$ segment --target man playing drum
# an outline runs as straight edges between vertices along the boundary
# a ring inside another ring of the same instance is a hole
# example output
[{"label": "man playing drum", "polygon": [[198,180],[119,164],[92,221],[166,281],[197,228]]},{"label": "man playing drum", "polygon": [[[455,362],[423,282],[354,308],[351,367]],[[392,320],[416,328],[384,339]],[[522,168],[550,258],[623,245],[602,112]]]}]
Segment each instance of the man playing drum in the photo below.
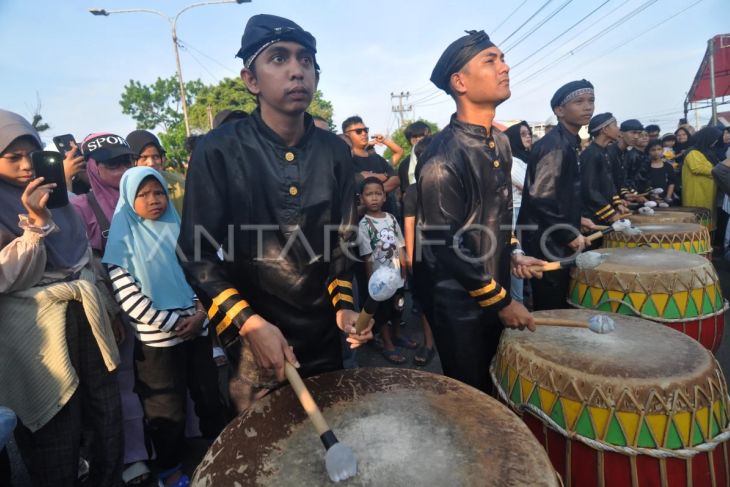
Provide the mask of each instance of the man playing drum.
[{"label": "man playing drum", "polygon": [[[351,281],[347,276],[347,243],[355,240],[357,230],[352,161],[348,147],[335,135],[316,128],[307,112],[319,79],[315,38],[292,21],[271,15],[256,15],[247,22],[238,56],[245,60],[241,75],[249,91],[257,97],[258,107],[249,117],[222,125],[208,134],[199,144],[191,160],[179,244],[185,258],[181,259],[188,279],[207,308],[208,315],[224,345],[239,344],[239,336],[244,337],[257,365],[283,380],[285,359],[295,365],[301,362],[301,374],[305,376],[342,368],[340,330],[350,333],[347,340],[355,347],[372,337],[369,329],[356,335]],[[237,402],[236,380],[232,382],[231,397]]]},{"label": "man playing drum", "polygon": [[525,307],[509,297],[510,266],[514,275],[524,278],[538,277],[540,273],[529,270],[528,265],[543,263],[523,254],[516,239],[510,239],[512,226],[511,153],[507,137],[492,125],[496,107],[510,97],[509,70],[502,53],[483,31],[470,31],[445,49],[432,72],[431,81],[455,99],[457,110],[449,125],[437,135],[423,156],[425,163],[418,180],[418,218],[421,234],[422,259],[414,264],[415,277],[425,283],[423,300],[433,301],[432,316],[428,316],[445,374],[487,392],[492,392],[488,369],[497,347],[503,326],[535,330],[533,319]]}]

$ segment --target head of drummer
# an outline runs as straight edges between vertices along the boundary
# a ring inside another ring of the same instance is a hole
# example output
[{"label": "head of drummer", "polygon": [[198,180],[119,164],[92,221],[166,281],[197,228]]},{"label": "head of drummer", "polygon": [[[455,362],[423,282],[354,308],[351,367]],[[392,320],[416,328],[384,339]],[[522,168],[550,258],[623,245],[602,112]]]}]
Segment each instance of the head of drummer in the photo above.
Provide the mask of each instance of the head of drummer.
[{"label": "head of drummer", "polygon": [[561,124],[573,134],[578,134],[580,128],[589,124],[594,112],[595,102],[594,86],[588,80],[582,79],[567,83],[559,88],[552,97],[550,101],[551,108]]},{"label": "head of drummer", "polygon": [[502,51],[493,43],[485,32],[472,30],[450,44],[442,54],[433,69],[430,79],[435,86],[449,94],[456,102],[458,110],[480,107],[485,108],[495,108],[510,97],[511,93],[509,85],[509,66],[505,63]]},{"label": "head of drummer", "polygon": [[250,18],[245,28],[237,56],[243,59],[244,66],[241,72],[241,77],[250,92],[255,96],[262,111],[273,111],[295,117],[304,113],[312,101],[319,79],[319,67],[316,61],[316,40],[311,34],[289,19],[261,13]]}]

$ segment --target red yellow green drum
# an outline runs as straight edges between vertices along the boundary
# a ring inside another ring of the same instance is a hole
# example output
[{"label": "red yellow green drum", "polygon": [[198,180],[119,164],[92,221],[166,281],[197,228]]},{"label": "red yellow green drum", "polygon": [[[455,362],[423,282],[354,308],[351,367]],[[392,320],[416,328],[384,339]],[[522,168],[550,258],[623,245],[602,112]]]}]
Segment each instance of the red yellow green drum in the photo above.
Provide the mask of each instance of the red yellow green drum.
[{"label": "red yellow green drum", "polygon": [[714,352],[719,348],[724,333],[724,312],[727,308],[716,271],[708,260],[700,256],[671,250],[636,248],[596,249],[605,256],[605,260],[598,266],[592,269],[572,269],[568,301],[574,307],[640,317],[665,324],[692,337]]},{"label": "red yellow green drum", "polygon": [[[695,341],[672,329],[638,318],[611,314],[616,323],[614,332],[602,335],[584,328],[540,327],[533,333],[505,329],[491,368],[491,374],[499,396],[518,413],[543,445],[566,487],[717,487],[729,485],[730,435],[728,389],[719,365],[712,355]],[[535,312],[536,317],[586,321],[597,312],[571,309]]]},{"label": "red yellow green drum", "polygon": [[671,212],[679,212],[690,213],[694,215],[698,223],[704,226],[710,230],[712,230],[712,214],[710,209],[701,207],[680,207],[658,208],[658,207],[653,210],[658,213]]},{"label": "red yellow green drum", "polygon": [[621,232],[611,232],[603,238],[603,248],[635,248],[640,247],[659,248],[702,255],[711,259],[712,247],[710,235],[708,229],[700,224],[688,223],[678,223],[676,224],[639,224],[635,227],[640,229],[642,233],[632,234]]}]

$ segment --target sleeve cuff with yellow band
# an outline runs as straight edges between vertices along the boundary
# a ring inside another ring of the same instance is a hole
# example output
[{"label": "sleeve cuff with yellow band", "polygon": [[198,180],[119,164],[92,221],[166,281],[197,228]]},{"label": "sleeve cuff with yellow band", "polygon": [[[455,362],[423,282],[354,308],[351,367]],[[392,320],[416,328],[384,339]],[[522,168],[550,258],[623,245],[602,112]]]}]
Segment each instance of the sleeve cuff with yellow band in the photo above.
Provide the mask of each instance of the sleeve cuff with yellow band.
[{"label": "sleeve cuff with yellow band", "polygon": [[228,288],[213,298],[211,305],[208,311],[208,319],[218,335],[223,346],[228,346],[239,338],[239,331],[248,318],[255,314],[249,303],[243,298],[235,288]]},{"label": "sleeve cuff with yellow band", "polygon": [[618,205],[621,203],[621,199],[619,195],[614,195],[612,198],[612,204],[614,205]]},{"label": "sleeve cuff with yellow band", "polygon": [[506,289],[499,285],[495,280],[491,280],[487,285],[477,289],[469,291],[469,295],[476,300],[480,307],[489,309],[490,310],[498,311],[510,304],[512,300],[509,293]]},{"label": "sleeve cuff with yellow band", "polygon": [[517,249],[521,249],[521,245],[519,239],[515,236],[514,232],[511,237],[510,244],[510,249],[513,250]]},{"label": "sleeve cuff with yellow band", "polygon": [[616,213],[612,206],[608,204],[594,213],[599,220],[606,221],[613,217]]},{"label": "sleeve cuff with yellow band", "polygon": [[351,280],[335,278],[336,279],[331,280],[327,288],[333,307],[338,311],[342,309],[355,310],[353,295],[352,282]]},{"label": "sleeve cuff with yellow band", "polygon": [[630,188],[626,187],[624,187],[620,189],[620,195],[623,199],[624,198],[628,195],[632,194],[633,192]]}]

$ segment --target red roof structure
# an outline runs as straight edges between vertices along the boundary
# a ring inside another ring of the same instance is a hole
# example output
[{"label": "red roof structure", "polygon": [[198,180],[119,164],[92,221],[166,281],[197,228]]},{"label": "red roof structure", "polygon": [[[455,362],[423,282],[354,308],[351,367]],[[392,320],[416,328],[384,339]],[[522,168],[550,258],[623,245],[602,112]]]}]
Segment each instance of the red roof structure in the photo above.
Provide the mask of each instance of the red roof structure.
[{"label": "red roof structure", "polygon": [[[687,96],[685,103],[685,113],[689,104],[696,104],[692,108],[704,108],[713,104],[717,105],[730,102],[724,98],[730,96],[730,34],[715,35],[708,43],[707,49]],[[697,102],[710,100],[711,103],[703,106],[697,106]],[[714,101],[712,89],[711,75],[714,70]]]}]

